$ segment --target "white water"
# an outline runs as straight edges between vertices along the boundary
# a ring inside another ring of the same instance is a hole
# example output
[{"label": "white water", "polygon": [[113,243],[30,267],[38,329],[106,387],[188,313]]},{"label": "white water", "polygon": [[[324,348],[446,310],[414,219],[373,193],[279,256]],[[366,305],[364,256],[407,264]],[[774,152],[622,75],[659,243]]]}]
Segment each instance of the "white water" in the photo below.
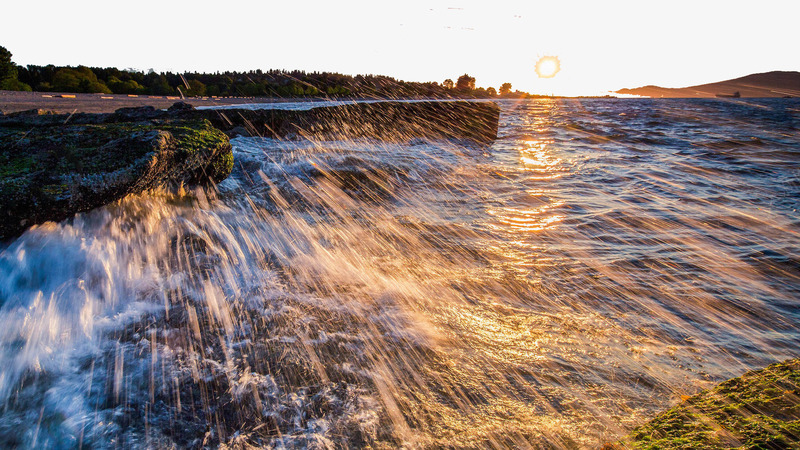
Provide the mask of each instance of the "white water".
[{"label": "white water", "polygon": [[[775,195],[775,174],[758,172],[774,166],[790,178],[793,145],[765,132],[766,147],[747,148],[746,172],[730,150],[704,156],[707,146],[686,155],[681,151],[706,141],[682,133],[693,128],[696,116],[677,116],[685,107],[642,108],[640,103],[576,103],[532,102],[505,105],[500,138],[489,148],[454,142],[291,142],[252,138],[233,140],[237,168],[216,193],[200,191],[132,197],[66,222],[35,227],[0,250],[0,446],[47,447],[144,447],[248,444],[262,446],[516,446],[593,447],[613,440],[681,397],[750,368],[796,355],[798,277],[791,269],[798,224],[791,182],[782,184],[787,196]],[[718,135],[723,143],[738,138],[729,126],[737,112],[713,111],[703,102],[694,114],[704,118],[704,137]],[[660,128],[647,121],[654,114],[673,117]]]}]

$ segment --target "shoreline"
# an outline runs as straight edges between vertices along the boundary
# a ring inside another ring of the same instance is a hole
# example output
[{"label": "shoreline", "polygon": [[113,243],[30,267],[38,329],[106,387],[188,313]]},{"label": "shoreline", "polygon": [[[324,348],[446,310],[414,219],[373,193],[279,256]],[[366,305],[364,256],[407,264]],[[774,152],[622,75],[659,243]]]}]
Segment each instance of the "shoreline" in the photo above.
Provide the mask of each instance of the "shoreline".
[{"label": "shoreline", "polygon": [[[405,99],[354,97],[328,98],[323,97],[295,98],[265,97],[188,97],[183,99],[175,96],[163,96],[87,93],[32,92],[0,90],[0,116],[18,112],[39,109],[58,114],[89,113],[113,113],[118,109],[151,106],[157,109],[167,109],[175,103],[181,101],[189,103],[196,107],[233,106],[272,103],[307,103],[337,101],[356,102],[381,100],[390,101],[419,100],[424,101],[480,101],[525,100],[518,98],[462,98],[458,97],[442,98],[403,98]],[[576,98],[616,98],[614,97],[557,97],[539,97],[549,99]]]},{"label": "shoreline", "polygon": [[215,106],[231,106],[264,103],[280,103],[302,101],[321,101],[325,99],[289,99],[261,97],[189,97],[184,99],[174,96],[165,96],[83,93],[35,92],[11,91],[0,91],[0,115],[35,109],[40,109],[59,114],[86,113],[112,113],[121,108],[151,106],[157,109],[166,109],[180,101],[189,102],[196,107]]},{"label": "shoreline", "polygon": [[[318,97],[308,98],[246,97],[190,97],[183,99],[173,96],[130,95],[118,94],[39,92],[8,91],[0,90],[0,116],[30,110],[39,109],[57,114],[90,113],[112,113],[121,108],[131,108],[151,106],[157,109],[167,109],[175,103],[181,101],[190,103],[196,107],[238,106],[243,105],[279,103],[310,103],[335,101],[350,102],[360,102],[373,100],[398,101],[410,100],[451,101],[517,101],[526,99],[512,98],[473,99],[469,98],[437,98],[381,99],[357,97],[329,98]],[[556,96],[532,98],[533,99],[625,99],[629,100],[654,99],[664,99],[673,100],[701,98],[707,100],[715,98],[700,97],[567,97]],[[736,100],[754,100],[760,98],[776,99],[777,97],[744,97]],[[719,98],[716,100],[729,101],[733,99]]]},{"label": "shoreline", "polygon": [[[250,110],[243,108],[223,111],[194,109],[193,105],[177,102],[166,110],[157,110],[151,105],[122,108],[111,114],[81,113],[55,114],[38,111],[0,116],[0,186],[0,240],[17,235],[32,225],[49,221],[60,221],[76,213],[102,206],[130,194],[169,184],[214,184],[226,179],[233,168],[233,156],[229,138],[238,135],[314,139],[368,138],[391,141],[420,137],[467,139],[480,144],[488,144],[496,139],[500,113],[497,104],[482,102],[391,102],[351,104],[303,110]],[[76,100],[77,96],[45,98]],[[90,103],[94,96],[85,96]]]}]

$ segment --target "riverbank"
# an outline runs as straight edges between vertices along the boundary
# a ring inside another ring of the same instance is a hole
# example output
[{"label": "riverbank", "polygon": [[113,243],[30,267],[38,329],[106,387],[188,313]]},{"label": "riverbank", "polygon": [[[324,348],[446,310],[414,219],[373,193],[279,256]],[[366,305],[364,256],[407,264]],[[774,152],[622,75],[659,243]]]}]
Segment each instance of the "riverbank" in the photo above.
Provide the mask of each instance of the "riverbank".
[{"label": "riverbank", "polygon": [[[347,97],[343,98],[303,97],[291,98],[269,97],[194,97],[183,99],[173,96],[129,95],[120,94],[36,92],[6,91],[0,89],[0,115],[13,113],[35,109],[39,109],[59,114],[88,113],[112,113],[121,108],[134,108],[151,106],[157,109],[166,109],[179,101],[185,101],[198,108],[225,106],[233,107],[272,103],[328,103],[339,100],[345,103],[354,103],[379,100],[391,101],[395,100],[404,101],[408,100],[421,101],[464,101],[491,102],[497,100],[524,100],[517,97],[501,97],[488,99],[462,98],[425,98],[383,99]],[[530,98],[559,99],[572,98],[558,96],[535,96]],[[573,97],[582,99],[595,98],[612,98],[608,96],[598,97]]]}]

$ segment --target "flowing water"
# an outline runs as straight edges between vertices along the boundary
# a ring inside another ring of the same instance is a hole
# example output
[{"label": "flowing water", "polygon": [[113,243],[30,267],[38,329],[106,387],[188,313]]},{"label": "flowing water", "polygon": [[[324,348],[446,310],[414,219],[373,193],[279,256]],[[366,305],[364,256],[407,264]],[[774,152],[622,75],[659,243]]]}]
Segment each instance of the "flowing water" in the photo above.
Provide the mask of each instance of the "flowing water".
[{"label": "flowing water", "polygon": [[800,137],[800,103],[795,100],[594,100],[503,101],[499,138],[490,147],[451,141],[282,141],[258,138],[234,138],[235,172],[214,191],[158,192],[129,198],[62,223],[40,225],[0,248],[0,446],[72,448],[244,446],[287,447],[482,447],[593,448],[615,440],[662,409],[721,380],[800,353]]}]

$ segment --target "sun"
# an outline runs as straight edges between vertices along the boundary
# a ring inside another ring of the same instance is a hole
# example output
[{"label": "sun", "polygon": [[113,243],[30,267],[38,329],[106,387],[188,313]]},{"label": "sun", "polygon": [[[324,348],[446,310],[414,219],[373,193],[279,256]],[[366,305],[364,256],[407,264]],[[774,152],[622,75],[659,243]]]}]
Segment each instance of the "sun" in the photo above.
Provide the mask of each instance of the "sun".
[{"label": "sun", "polygon": [[560,62],[557,56],[543,56],[537,61],[535,68],[537,75],[541,78],[551,78],[555,76],[560,70]]}]

